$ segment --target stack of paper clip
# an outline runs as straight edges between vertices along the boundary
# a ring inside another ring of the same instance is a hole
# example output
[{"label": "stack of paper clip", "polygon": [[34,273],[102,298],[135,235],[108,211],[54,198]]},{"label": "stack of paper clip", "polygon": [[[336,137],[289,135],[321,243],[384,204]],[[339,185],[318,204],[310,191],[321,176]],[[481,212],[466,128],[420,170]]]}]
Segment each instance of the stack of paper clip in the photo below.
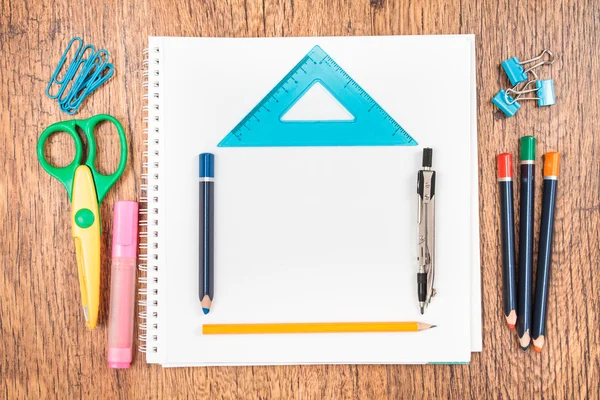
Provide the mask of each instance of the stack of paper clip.
[{"label": "stack of paper clip", "polygon": [[[539,106],[549,106],[555,104],[554,84],[552,79],[540,80],[534,70],[545,65],[551,65],[554,61],[554,54],[549,50],[545,49],[538,56],[525,61],[521,61],[516,57],[511,58],[502,62],[502,66],[513,86],[514,87],[500,90],[492,99],[492,103],[496,105],[507,117],[512,117],[521,107],[519,101],[532,100],[536,100]],[[527,68],[526,65],[536,63]],[[532,96],[524,97],[528,94],[533,94]]]},{"label": "stack of paper clip", "polygon": [[[46,90],[46,94],[49,98],[58,100],[61,110],[69,114],[75,114],[84,100],[99,87],[113,76],[114,72],[114,66],[108,62],[110,55],[108,51],[103,49],[96,51],[94,46],[90,44],[84,46],[83,41],[80,37],[74,37],[70,41],[57,66],[49,82]],[[75,42],[77,42],[77,48],[70,62],[70,64],[66,65],[67,57]],[[58,90],[56,94],[50,94],[54,85],[58,85]],[[62,77],[57,76],[63,71]]]}]

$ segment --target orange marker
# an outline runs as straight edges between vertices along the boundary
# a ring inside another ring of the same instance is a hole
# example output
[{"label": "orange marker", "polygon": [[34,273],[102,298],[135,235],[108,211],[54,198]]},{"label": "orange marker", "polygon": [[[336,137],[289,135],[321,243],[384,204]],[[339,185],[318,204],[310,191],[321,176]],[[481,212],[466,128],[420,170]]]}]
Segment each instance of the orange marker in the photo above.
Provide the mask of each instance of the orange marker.
[{"label": "orange marker", "polygon": [[543,198],[541,222],[539,238],[538,261],[537,266],[536,285],[533,314],[532,335],[534,348],[536,352],[540,352],[544,344],[545,320],[546,319],[552,252],[553,227],[557,188],[557,180],[559,172],[559,165],[560,155],[556,152],[551,152],[545,154],[544,165],[544,175]]}]

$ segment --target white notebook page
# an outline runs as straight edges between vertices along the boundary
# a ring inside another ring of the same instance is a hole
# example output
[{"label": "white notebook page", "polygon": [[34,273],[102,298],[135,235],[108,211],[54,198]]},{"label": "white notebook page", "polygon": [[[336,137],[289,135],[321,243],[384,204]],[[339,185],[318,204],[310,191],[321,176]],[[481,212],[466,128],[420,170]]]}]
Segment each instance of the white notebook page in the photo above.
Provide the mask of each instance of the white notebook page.
[{"label": "white notebook page", "polygon": [[[466,362],[471,356],[471,198],[472,66],[473,36],[413,37],[254,39],[151,38],[151,46],[161,47],[161,194],[165,198],[161,212],[159,362],[169,365],[333,363]],[[276,83],[317,43],[419,142],[419,147],[217,148],[217,144]],[[434,147],[434,167],[438,172],[437,185],[436,286],[438,294],[424,316],[420,316],[416,300],[416,176],[423,146]],[[202,323],[349,321],[386,321],[416,320],[438,324],[438,328],[418,333],[242,336],[201,336]],[[198,299],[198,153],[206,151],[215,152],[215,299],[209,316],[203,316]]]}]

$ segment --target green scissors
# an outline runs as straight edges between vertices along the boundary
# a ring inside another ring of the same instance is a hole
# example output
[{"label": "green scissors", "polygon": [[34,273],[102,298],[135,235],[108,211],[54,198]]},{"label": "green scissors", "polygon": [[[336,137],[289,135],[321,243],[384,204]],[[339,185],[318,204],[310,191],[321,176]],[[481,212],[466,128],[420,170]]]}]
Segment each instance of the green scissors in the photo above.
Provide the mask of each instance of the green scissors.
[{"label": "green scissors", "polygon": [[[94,329],[97,323],[100,295],[100,248],[101,222],[99,206],[109,190],[121,176],[126,166],[127,158],[127,144],[124,130],[119,121],[110,115],[100,114],[84,120],[74,120],[58,122],[45,129],[39,139],[37,147],[37,153],[39,161],[43,169],[52,176],[60,181],[65,187],[72,205],[71,219],[72,225],[72,234],[75,240],[79,279],[82,302],[86,324],[89,329]],[[95,126],[102,121],[108,121],[115,125],[120,139],[120,160],[119,165],[115,172],[109,175],[104,175],[97,171],[94,164],[97,152],[97,147],[94,135]],[[65,167],[54,167],[46,159],[44,153],[44,146],[48,137],[57,132],[66,132],[73,138],[75,145],[75,156],[73,161]],[[76,128],[78,127],[84,132],[88,145],[88,156],[84,163],[83,145]]]}]

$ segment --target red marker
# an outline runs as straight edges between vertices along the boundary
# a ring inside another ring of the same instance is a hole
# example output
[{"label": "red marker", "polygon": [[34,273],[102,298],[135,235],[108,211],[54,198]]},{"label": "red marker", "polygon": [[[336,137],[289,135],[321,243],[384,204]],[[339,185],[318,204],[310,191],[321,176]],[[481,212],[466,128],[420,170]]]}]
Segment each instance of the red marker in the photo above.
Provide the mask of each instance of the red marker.
[{"label": "red marker", "polygon": [[513,190],[513,162],[511,153],[503,153],[498,156],[498,176],[500,200],[500,221],[502,250],[503,280],[503,292],[504,312],[509,328],[514,330],[517,319],[517,302],[516,269],[515,242],[514,227]]}]

